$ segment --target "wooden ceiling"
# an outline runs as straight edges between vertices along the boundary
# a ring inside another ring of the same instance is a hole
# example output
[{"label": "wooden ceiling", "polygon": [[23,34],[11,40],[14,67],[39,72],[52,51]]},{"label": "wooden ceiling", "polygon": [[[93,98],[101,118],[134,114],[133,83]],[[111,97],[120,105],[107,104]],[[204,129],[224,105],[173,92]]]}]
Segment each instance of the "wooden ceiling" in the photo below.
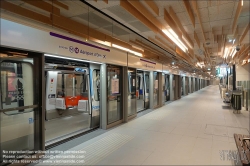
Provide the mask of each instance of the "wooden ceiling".
[{"label": "wooden ceiling", "polygon": [[[230,53],[236,45],[243,47],[249,46],[249,7],[250,5],[248,0],[209,0],[205,1],[191,0],[168,0],[164,1],[152,0],[123,0],[118,3],[110,0],[103,3],[103,0],[94,1],[88,0],[87,2],[114,18],[123,23],[127,26],[131,27],[130,21],[124,21],[128,15],[127,12],[141,22],[151,30],[142,34],[153,42],[172,52],[174,51],[179,57],[184,59],[191,65],[201,62],[205,64],[207,68],[213,66],[223,63],[241,63],[248,58],[249,49],[245,51],[242,60],[240,57],[238,52],[232,59],[229,55],[227,59],[223,58],[225,48],[229,48]],[[162,33],[161,29],[170,27],[186,45],[189,51],[186,53],[181,52],[169,38]],[[123,8],[127,13],[121,16],[117,11],[109,10],[115,8],[120,9],[121,12]],[[136,27],[132,27],[136,32],[141,33]],[[182,40],[184,37],[186,41]]]},{"label": "wooden ceiling", "polygon": [[[130,49],[138,52],[142,52],[131,45],[133,45],[144,49],[143,57],[169,65],[174,60],[180,69],[189,72],[195,70],[207,72],[207,68],[210,68],[224,62],[231,63],[239,63],[241,64],[249,58],[249,1],[244,0],[242,5],[242,0],[232,0],[218,1],[214,0],[202,1],[194,0],[190,1],[182,0],[165,1],[151,0],[140,1],[130,0],[87,0],[87,2],[144,37],[143,38],[118,24],[111,19],[106,17],[89,7],[79,0],[72,1],[68,0],[43,0],[39,1],[21,0],[1,0],[1,13],[9,13],[29,19],[35,20],[41,23],[65,30],[81,37],[98,42],[104,42],[113,43]],[[179,38],[188,48],[188,52],[184,52],[167,36],[161,30],[165,28],[171,28],[177,34]],[[238,44],[241,45],[241,49],[233,58],[223,59],[225,47],[232,48]],[[197,62],[206,64],[203,68],[196,66]],[[229,40],[235,39],[234,45]],[[149,41],[145,40],[146,37]]]}]

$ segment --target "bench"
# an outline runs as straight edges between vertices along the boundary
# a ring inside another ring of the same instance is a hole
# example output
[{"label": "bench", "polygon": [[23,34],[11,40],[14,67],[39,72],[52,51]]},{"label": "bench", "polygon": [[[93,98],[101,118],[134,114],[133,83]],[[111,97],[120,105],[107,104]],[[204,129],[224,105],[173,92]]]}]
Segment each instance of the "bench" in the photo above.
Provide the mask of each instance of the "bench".
[{"label": "bench", "polygon": [[234,133],[234,137],[238,151],[238,152],[240,159],[241,162],[243,166],[250,165],[250,137],[249,135],[235,134]]}]

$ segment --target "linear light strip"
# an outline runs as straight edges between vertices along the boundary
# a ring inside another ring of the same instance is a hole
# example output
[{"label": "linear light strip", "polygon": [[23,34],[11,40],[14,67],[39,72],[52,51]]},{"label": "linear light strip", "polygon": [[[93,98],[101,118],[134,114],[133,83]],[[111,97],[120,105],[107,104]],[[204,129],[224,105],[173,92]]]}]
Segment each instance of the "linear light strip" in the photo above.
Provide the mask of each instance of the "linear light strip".
[{"label": "linear light strip", "polygon": [[228,48],[226,47],[224,51],[224,57],[225,59],[228,52]]},{"label": "linear light strip", "polygon": [[234,47],[234,50],[231,56],[232,56],[232,59],[234,57],[236,53],[236,49]]},{"label": "linear light strip", "polygon": [[183,50],[181,51],[187,52],[188,48],[185,46],[186,45],[182,43],[178,37],[178,35],[176,35],[176,33],[171,29],[167,30],[169,29],[162,29],[162,30],[164,33],[165,34],[180,48]]},{"label": "linear light strip", "polygon": [[124,51],[129,52],[135,55],[142,57],[142,54],[140,53],[129,49],[115,44],[112,44],[112,47],[114,47]]}]

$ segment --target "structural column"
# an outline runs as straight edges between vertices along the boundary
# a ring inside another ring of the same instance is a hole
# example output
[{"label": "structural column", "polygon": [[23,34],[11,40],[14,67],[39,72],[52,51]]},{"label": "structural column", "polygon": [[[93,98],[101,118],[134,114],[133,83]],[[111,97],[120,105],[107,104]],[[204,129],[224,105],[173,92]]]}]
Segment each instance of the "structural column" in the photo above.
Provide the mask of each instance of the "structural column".
[{"label": "structural column", "polygon": [[173,85],[173,79],[174,75],[172,74],[171,73],[169,77],[170,89],[170,101],[173,101],[174,99],[174,94],[175,96],[174,92],[174,89],[173,89],[175,85]]},{"label": "structural column", "polygon": [[233,72],[232,70],[233,76],[233,90],[236,90],[236,69],[234,64],[233,66]]},{"label": "structural column", "polygon": [[184,96],[187,95],[186,92],[186,80],[185,82],[186,77],[184,75],[183,77],[183,81],[182,79],[183,83],[182,81],[183,85],[183,92]]},{"label": "structural column", "polygon": [[154,108],[154,96],[153,98],[154,92],[153,93],[154,90],[154,86],[153,88],[154,84],[153,71],[150,71],[149,78],[149,108],[152,109]]},{"label": "structural column", "polygon": [[128,120],[128,67],[126,66],[127,67],[123,67],[123,87],[122,91],[123,93],[122,92],[123,98],[123,122],[127,122]]},{"label": "structural column", "polygon": [[106,64],[102,64],[100,68],[101,72],[100,73],[100,82],[101,80],[100,89],[100,128],[103,129],[107,129],[107,81],[106,83],[107,77],[107,68]]},{"label": "structural column", "polygon": [[162,80],[163,82],[163,77],[162,73],[159,72],[158,75],[159,76],[158,79],[159,77],[158,82],[159,83],[158,86],[159,86],[158,89],[159,99],[158,97],[159,101],[159,105],[160,107],[164,105],[163,102],[163,85]]}]

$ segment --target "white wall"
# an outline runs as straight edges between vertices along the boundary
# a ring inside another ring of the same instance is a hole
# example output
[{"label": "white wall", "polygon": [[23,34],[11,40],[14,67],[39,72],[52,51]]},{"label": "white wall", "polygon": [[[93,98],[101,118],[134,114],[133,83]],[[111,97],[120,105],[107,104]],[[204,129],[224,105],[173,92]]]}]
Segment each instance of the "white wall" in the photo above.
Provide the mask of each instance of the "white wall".
[{"label": "white wall", "polygon": [[246,81],[250,80],[250,63],[247,64],[243,66],[239,65],[236,66],[236,81]]}]

